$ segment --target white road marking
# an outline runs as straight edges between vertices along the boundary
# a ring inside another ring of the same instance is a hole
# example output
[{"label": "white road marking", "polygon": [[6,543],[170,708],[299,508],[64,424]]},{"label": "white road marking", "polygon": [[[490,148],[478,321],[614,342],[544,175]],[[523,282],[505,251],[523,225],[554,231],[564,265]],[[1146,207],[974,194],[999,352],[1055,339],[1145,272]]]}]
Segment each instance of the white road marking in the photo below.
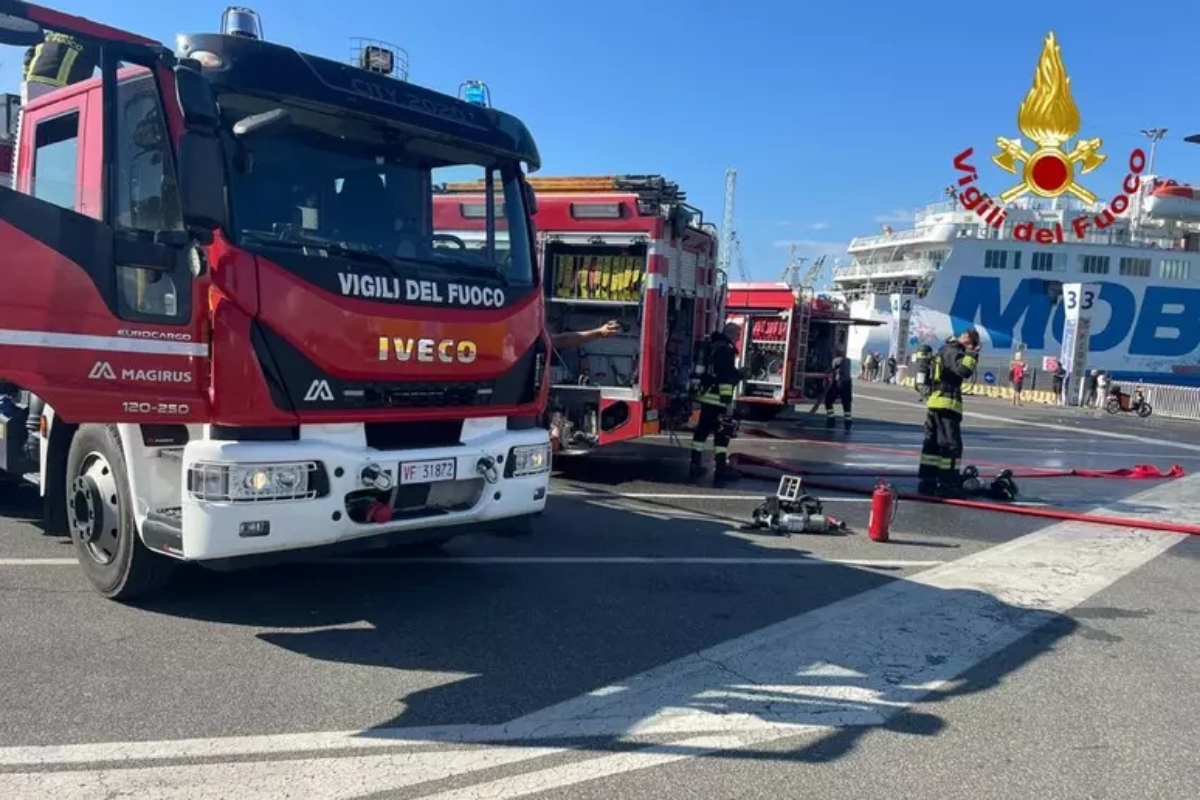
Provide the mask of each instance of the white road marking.
[{"label": "white road marking", "polygon": [[[573,490],[552,490],[549,496],[590,497],[598,499],[649,499],[702,500],[755,501],[760,502],[764,499],[765,494],[708,494],[619,492]],[[823,497],[822,502],[870,502],[870,498],[854,497]]]},{"label": "white road marking", "polygon": [[[854,566],[880,568],[925,568],[945,563],[940,560],[858,559],[781,558],[759,557],[644,557],[560,556],[398,557],[376,557],[352,557],[320,559],[309,562],[330,565],[386,565],[409,564],[442,565],[462,564],[475,565],[628,565],[767,566],[816,567],[831,566]],[[77,559],[27,558],[0,558],[0,566],[77,566]],[[729,533],[745,533],[732,529]]]},{"label": "white road marking", "polygon": [[541,793],[550,788],[563,788],[618,774],[650,768],[705,755],[744,748],[758,742],[777,737],[767,733],[760,732],[750,735],[746,734],[703,736],[662,745],[647,746],[634,751],[576,761],[563,765],[435,794],[419,796],[418,800],[501,800]]},{"label": "white road marking", "polygon": [[[504,724],[239,737],[194,740],[0,748],[0,766],[38,771],[0,773],[1,796],[62,800],[93,796],[100,787],[113,796],[152,788],[156,797],[221,798],[230,796],[339,798],[386,791],[438,779],[438,775],[462,776],[503,763],[510,764],[563,752],[560,748],[513,748],[512,744],[595,737],[623,740],[638,736],[691,737],[624,753],[547,766],[434,796],[443,800],[474,797],[515,798],[663,764],[668,756],[679,758],[748,747],[778,738],[824,736],[841,727],[879,725],[1157,557],[1185,537],[1170,534],[1063,523],[792,618]],[[1141,493],[1128,500],[1143,505],[1166,504],[1173,518],[1200,523],[1199,476]],[[278,760],[236,763],[220,760],[274,754]],[[444,745],[433,753],[411,750],[422,743]],[[175,759],[210,759],[180,768]],[[380,752],[346,754],[339,751],[373,748]],[[488,748],[461,747],[471,743],[490,743]]]},{"label": "white road marking", "polygon": [[[1079,433],[1085,436],[1091,436],[1135,441],[1196,452],[1200,452],[1200,445],[1163,439],[1150,438],[1146,436],[1093,429],[1080,429]],[[1066,429],[1064,425],[1026,420],[970,411],[964,411],[964,417],[1000,422],[1007,424],[1048,429],[1060,432]],[[867,400],[887,404],[914,407],[913,403],[859,393],[859,396]]]},{"label": "white road marking", "polygon": [[[773,558],[767,557],[652,557],[536,556],[506,557],[460,557],[448,556],[443,558],[431,557],[378,557],[352,557],[323,560],[319,563],[356,565],[389,564],[462,564],[485,565],[652,565],[735,566],[773,566],[806,567],[850,566],[885,568],[925,568],[943,564],[943,560],[855,559],[829,559],[798,557]],[[744,533],[744,531],[729,531],[733,533]]]},{"label": "white road marking", "polygon": [[[1134,459],[1141,459],[1147,461],[1173,459],[1187,461],[1200,460],[1200,454],[1195,455],[1187,454],[1172,454],[1168,456],[1161,453],[1132,453],[1122,450],[1101,451],[1093,450],[1059,449],[1045,449],[1040,442],[1030,442],[1031,447],[1028,452],[1036,456],[1049,455],[1056,456],[1060,455],[1096,457],[1110,459],[1122,459],[1128,462]],[[988,446],[979,446],[972,444],[968,441],[965,448],[970,452],[981,451],[991,451],[1022,454],[1020,448]]]},{"label": "white road marking", "polygon": [[[504,747],[474,747],[451,752],[390,751],[379,754],[346,756],[339,758],[306,758],[221,764],[222,779],[214,782],[213,765],[178,765],[165,769],[157,767],[129,767],[78,772],[0,774],[0,789],[4,796],[26,800],[81,800],[100,796],[100,787],[120,787],[102,796],[153,798],[157,800],[227,800],[232,797],[245,797],[257,800],[292,800],[298,797],[319,797],[323,800],[349,800],[377,791],[374,787],[397,789],[566,752],[566,748],[508,746]],[[297,793],[297,787],[320,786],[315,794]]]}]

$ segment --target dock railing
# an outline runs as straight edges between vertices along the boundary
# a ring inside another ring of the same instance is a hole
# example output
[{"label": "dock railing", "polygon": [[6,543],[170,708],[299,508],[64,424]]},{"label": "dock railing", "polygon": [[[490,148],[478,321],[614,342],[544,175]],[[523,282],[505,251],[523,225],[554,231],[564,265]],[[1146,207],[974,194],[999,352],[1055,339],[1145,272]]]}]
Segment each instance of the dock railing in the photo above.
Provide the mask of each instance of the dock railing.
[{"label": "dock railing", "polygon": [[[1200,387],[1143,383],[1125,380],[1115,380],[1122,390],[1128,394],[1140,387],[1153,410],[1153,416],[1200,421]],[[1012,389],[1008,376],[1009,360],[987,359],[986,355],[981,362],[975,378],[964,387],[967,395],[1012,399]],[[1027,402],[1051,405],[1058,402],[1053,390],[1053,373],[1031,367],[1026,373],[1022,397]],[[911,365],[899,369],[896,383],[910,387],[913,382]],[[1094,409],[1103,410],[1105,399],[1098,397]],[[989,384],[984,377],[990,372],[995,381]]]}]

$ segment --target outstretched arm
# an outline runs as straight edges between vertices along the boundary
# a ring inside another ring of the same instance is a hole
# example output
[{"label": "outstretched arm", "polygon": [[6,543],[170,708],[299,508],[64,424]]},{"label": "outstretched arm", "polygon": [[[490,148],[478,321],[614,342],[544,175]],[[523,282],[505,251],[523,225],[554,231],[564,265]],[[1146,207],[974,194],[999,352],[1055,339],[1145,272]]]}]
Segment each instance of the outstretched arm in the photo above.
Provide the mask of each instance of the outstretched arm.
[{"label": "outstretched arm", "polygon": [[551,344],[554,349],[567,349],[579,346],[601,338],[606,338],[615,334],[621,330],[620,323],[614,320],[606,323],[602,326],[588,331],[555,333],[551,335]]}]

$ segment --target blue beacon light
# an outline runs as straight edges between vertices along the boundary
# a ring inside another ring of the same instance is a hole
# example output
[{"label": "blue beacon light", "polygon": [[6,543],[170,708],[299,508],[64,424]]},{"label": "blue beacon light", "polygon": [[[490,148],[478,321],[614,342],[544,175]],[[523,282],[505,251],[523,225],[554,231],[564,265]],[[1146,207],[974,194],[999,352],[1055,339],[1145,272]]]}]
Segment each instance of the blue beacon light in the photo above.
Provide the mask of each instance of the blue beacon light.
[{"label": "blue beacon light", "polygon": [[463,82],[459,88],[459,97],[469,103],[484,107],[491,107],[490,90],[486,83],[481,80],[469,80]]}]

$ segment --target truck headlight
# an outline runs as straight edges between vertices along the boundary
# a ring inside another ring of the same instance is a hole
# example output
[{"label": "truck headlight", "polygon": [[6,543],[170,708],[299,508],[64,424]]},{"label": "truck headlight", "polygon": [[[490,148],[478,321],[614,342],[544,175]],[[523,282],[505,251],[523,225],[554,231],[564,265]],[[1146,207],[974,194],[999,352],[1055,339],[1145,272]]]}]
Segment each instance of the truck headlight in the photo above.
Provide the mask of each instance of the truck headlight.
[{"label": "truck headlight", "polygon": [[510,451],[504,477],[517,477],[531,475],[545,472],[550,469],[551,453],[549,444],[539,444],[513,447]]},{"label": "truck headlight", "polygon": [[190,466],[188,474],[188,492],[193,498],[204,501],[243,502],[308,499],[317,495],[314,489],[314,477],[320,472],[320,465],[313,462],[296,462],[292,463],[248,464],[197,463]]}]

